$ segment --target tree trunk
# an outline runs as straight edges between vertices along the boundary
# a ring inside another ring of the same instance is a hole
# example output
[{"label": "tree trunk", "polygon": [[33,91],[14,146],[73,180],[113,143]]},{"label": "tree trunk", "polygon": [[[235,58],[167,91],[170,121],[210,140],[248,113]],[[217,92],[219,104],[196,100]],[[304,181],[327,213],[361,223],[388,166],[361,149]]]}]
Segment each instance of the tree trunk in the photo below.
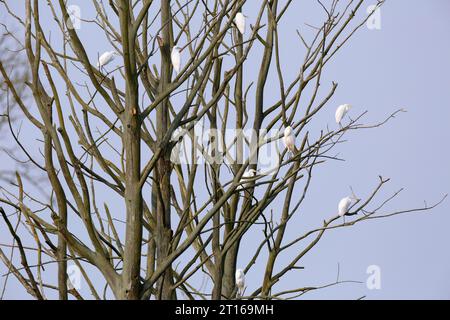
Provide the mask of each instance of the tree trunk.
[{"label": "tree trunk", "polygon": [[126,228],[125,247],[123,259],[123,264],[122,285],[119,290],[119,297],[122,299],[140,299],[140,274],[142,231],[142,223],[143,207],[140,183],[141,161],[141,123],[139,115],[139,97],[134,38],[129,36],[132,25],[130,19],[130,9],[128,1],[122,0],[120,7],[120,19],[124,56],[124,61],[126,85],[126,100],[124,120],[123,144],[125,148],[126,162],[125,189],[126,219]]},{"label": "tree trunk", "polygon": [[[164,150],[160,158],[157,163],[154,174],[153,195],[156,205],[156,228],[157,266],[161,265],[167,258],[170,252],[170,244],[172,239],[170,197],[170,179],[171,173],[170,150]],[[161,0],[161,20],[164,27],[162,30],[161,65],[161,76],[158,91],[163,92],[170,83],[171,79],[171,61],[170,56],[172,39],[170,1],[165,0]],[[173,288],[173,279],[171,267],[168,267],[158,282],[157,290],[157,297],[164,300],[176,298]],[[169,125],[169,116],[168,97],[157,106],[157,138],[158,142],[162,140],[168,129]]]}]

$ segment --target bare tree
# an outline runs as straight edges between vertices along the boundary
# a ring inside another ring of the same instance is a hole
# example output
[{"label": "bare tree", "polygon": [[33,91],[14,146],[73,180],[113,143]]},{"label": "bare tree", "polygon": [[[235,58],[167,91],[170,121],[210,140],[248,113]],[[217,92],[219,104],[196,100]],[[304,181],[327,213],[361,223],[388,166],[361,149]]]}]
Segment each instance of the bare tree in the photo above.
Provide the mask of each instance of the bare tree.
[{"label": "bare tree", "polygon": [[[67,262],[76,264],[95,299],[107,298],[110,291],[116,299],[234,299],[275,299],[294,298],[313,289],[309,287],[281,289],[275,286],[287,273],[300,269],[299,263],[315,246],[328,230],[350,226],[364,221],[430,209],[439,204],[391,212],[384,211],[386,205],[399,193],[380,199],[380,192],[389,179],[380,177],[372,193],[360,198],[353,194],[354,201],[343,222],[337,214],[307,232],[292,238],[285,232],[307,196],[313,173],[325,161],[338,159],[333,152],[350,132],[379,127],[401,111],[395,111],[382,122],[369,125],[362,124],[366,111],[335,129],[324,128],[318,132],[309,125],[317,115],[330,107],[329,102],[338,87],[335,82],[324,92],[321,77],[331,59],[366,22],[367,16],[358,14],[366,1],[330,1],[328,6],[316,1],[326,16],[319,26],[306,25],[297,38],[303,57],[296,66],[297,76],[289,80],[284,75],[280,53],[279,26],[294,1],[260,0],[244,35],[236,27],[235,16],[246,9],[245,0],[133,1],[127,0],[91,1],[92,17],[77,16],[64,0],[46,2],[25,0],[23,13],[14,12],[7,0],[0,3],[22,29],[15,37],[21,41],[27,57],[31,78],[26,84],[34,102],[32,108],[23,101],[2,57],[0,67],[8,92],[39,139],[31,145],[18,141],[34,166],[46,173],[51,194],[46,198],[22,182],[20,173],[0,198],[2,217],[13,241],[10,251],[19,250],[19,257],[13,258],[0,250],[1,261],[35,299],[45,299],[48,291],[57,290],[60,299],[83,298],[78,290],[67,284]],[[239,251],[249,259],[243,271],[247,274],[256,263],[265,265],[265,271],[260,282],[243,295],[237,294],[235,275]],[[97,64],[102,52],[85,44],[76,23],[100,34],[118,54],[117,64]],[[261,165],[264,147],[277,146],[287,126],[293,127],[297,143],[292,151],[271,152],[270,159],[277,159],[277,165],[268,169]],[[183,59],[180,72],[174,72],[171,57],[175,45],[179,48]],[[248,233],[260,237],[260,244],[255,248],[246,247],[242,240]],[[58,273],[57,282],[44,272],[45,265],[57,263]],[[266,99],[265,90],[274,85],[279,86],[279,96]],[[246,68],[250,59],[258,61],[259,69],[253,74]],[[283,252],[290,252],[291,260],[287,263],[279,258]],[[229,128],[238,132],[230,139],[224,139]],[[202,285],[202,275],[209,281],[209,289]],[[93,278],[92,266],[101,273]],[[52,23],[44,22],[44,16],[51,17]],[[251,129],[251,135],[244,134],[243,129]]]}]

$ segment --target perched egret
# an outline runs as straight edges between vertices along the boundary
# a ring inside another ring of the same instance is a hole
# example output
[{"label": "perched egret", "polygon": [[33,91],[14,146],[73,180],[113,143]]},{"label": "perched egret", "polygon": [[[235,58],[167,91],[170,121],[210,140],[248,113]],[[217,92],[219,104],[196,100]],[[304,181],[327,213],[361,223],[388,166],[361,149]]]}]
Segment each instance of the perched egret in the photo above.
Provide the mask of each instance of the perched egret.
[{"label": "perched egret", "polygon": [[246,28],[246,19],[244,15],[240,12],[238,12],[235,17],[234,21],[239,31],[242,35],[244,35]]},{"label": "perched egret", "polygon": [[294,136],[292,128],[289,126],[285,128],[284,133],[283,141],[287,149],[293,154],[294,154],[295,150],[295,136]]},{"label": "perched egret", "polygon": [[350,197],[345,197],[341,199],[338,205],[338,215],[342,217],[347,213],[352,202],[352,198]]},{"label": "perched egret", "polygon": [[335,116],[336,123],[340,124],[341,121],[346,114],[352,107],[350,104],[343,104],[338,107],[336,111]]},{"label": "perched egret", "polygon": [[116,54],[118,53],[115,51],[107,51],[100,56],[97,63],[97,68],[101,68],[105,66],[114,60]]},{"label": "perched egret", "polygon": [[181,58],[180,49],[176,46],[174,46],[171,53],[171,60],[174,70],[178,73],[179,73],[181,65]]},{"label": "perched egret", "polygon": [[236,286],[238,290],[238,294],[242,296],[243,293],[245,288],[245,275],[243,270],[241,269],[237,269],[235,274],[235,278]]},{"label": "perched egret", "polygon": [[244,186],[249,179],[256,176],[257,171],[254,169],[249,169],[244,172],[241,178],[240,184],[237,188],[237,190],[242,190]]}]

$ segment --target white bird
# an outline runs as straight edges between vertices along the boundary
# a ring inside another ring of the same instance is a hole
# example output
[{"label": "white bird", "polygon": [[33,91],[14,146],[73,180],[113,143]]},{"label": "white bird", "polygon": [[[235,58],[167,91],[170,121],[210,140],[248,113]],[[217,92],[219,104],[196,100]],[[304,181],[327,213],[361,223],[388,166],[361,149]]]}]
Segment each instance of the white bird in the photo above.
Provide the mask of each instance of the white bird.
[{"label": "white bird", "polygon": [[97,68],[101,68],[105,66],[114,60],[116,54],[118,53],[115,51],[107,51],[100,56],[97,63]]},{"label": "white bird", "polygon": [[352,198],[350,197],[345,197],[341,199],[338,205],[338,215],[342,217],[347,213],[352,202]]},{"label": "white bird", "polygon": [[235,17],[234,21],[239,31],[242,35],[244,35],[246,28],[246,19],[244,15],[240,12],[238,12]]},{"label": "white bird", "polygon": [[285,128],[284,133],[283,142],[288,150],[293,154],[295,151],[295,137],[294,137],[292,128],[289,126]]},{"label": "white bird", "polygon": [[338,123],[338,125],[346,114],[352,107],[350,104],[342,104],[344,105],[340,105],[336,110],[335,117],[336,123]]},{"label": "white bird", "polygon": [[180,49],[176,46],[174,46],[171,53],[171,60],[174,70],[178,73],[179,73],[181,65],[181,58]]},{"label": "white bird", "polygon": [[235,274],[235,278],[236,286],[238,289],[238,294],[241,295],[242,295],[245,288],[245,275],[243,270],[241,269],[237,269]]},{"label": "white bird", "polygon": [[242,190],[244,186],[248,183],[248,180],[256,175],[257,171],[254,169],[249,169],[244,172],[241,178],[240,184],[237,188],[237,190]]}]

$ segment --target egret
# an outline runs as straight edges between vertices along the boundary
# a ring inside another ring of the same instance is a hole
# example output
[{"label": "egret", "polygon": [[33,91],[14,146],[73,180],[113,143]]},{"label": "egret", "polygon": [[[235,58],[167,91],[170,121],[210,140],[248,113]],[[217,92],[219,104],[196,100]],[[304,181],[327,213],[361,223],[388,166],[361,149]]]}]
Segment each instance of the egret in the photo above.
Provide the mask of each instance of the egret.
[{"label": "egret", "polygon": [[238,190],[242,190],[244,186],[245,185],[247,184],[249,179],[256,176],[257,171],[254,169],[249,169],[244,172],[241,178],[240,184],[237,189]]},{"label": "egret", "polygon": [[289,126],[285,128],[284,133],[283,142],[288,150],[293,154],[294,154],[295,150],[295,136],[293,135],[293,131],[291,127]]},{"label": "egret", "polygon": [[235,17],[234,21],[239,31],[242,35],[244,35],[246,28],[246,19],[244,15],[240,12],[238,12]]},{"label": "egret", "polygon": [[100,56],[97,63],[97,68],[99,68],[99,69],[105,66],[114,60],[116,54],[118,53],[115,51],[107,51]]},{"label": "egret", "polygon": [[341,199],[338,205],[338,215],[341,217],[343,217],[348,211],[352,202],[352,198],[350,197],[345,197]]},{"label": "egret", "polygon": [[245,275],[243,270],[241,269],[237,269],[235,275],[236,286],[238,289],[238,293],[241,297],[243,293],[245,288]]},{"label": "egret", "polygon": [[335,116],[336,123],[340,124],[341,121],[346,114],[352,107],[350,104],[343,104],[338,107],[336,111]]},{"label": "egret", "polygon": [[181,56],[179,47],[175,46],[174,46],[171,53],[171,61],[174,69],[177,73],[178,74],[180,70],[181,64]]}]

